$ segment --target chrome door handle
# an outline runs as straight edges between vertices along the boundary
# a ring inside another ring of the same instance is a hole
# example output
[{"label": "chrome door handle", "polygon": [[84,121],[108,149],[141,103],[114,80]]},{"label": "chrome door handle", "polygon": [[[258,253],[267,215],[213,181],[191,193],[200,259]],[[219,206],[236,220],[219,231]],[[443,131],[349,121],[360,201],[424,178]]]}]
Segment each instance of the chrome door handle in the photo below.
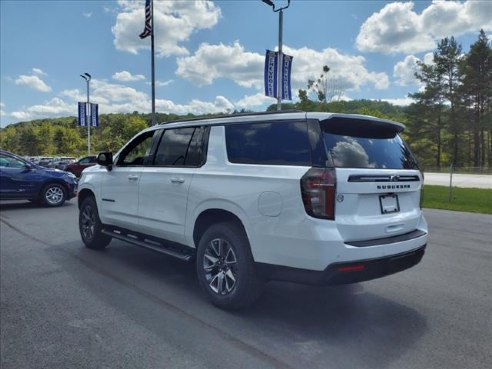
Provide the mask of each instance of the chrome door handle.
[{"label": "chrome door handle", "polygon": [[129,175],[128,178],[129,181],[137,181],[139,177],[138,175]]},{"label": "chrome door handle", "polygon": [[174,177],[170,179],[171,183],[178,183],[180,184],[185,182],[185,179],[183,178]]}]

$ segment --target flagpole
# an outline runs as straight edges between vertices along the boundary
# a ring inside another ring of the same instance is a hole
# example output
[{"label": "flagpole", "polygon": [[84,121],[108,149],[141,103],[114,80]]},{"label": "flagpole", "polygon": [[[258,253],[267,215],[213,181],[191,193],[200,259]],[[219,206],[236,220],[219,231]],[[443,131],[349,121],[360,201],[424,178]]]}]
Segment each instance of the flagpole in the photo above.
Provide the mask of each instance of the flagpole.
[{"label": "flagpole", "polygon": [[155,64],[154,41],[154,15],[153,0],[151,2],[151,16],[152,18],[151,23],[152,21],[151,30],[151,75],[152,83],[151,81],[152,97],[152,125],[156,125],[155,108]]}]

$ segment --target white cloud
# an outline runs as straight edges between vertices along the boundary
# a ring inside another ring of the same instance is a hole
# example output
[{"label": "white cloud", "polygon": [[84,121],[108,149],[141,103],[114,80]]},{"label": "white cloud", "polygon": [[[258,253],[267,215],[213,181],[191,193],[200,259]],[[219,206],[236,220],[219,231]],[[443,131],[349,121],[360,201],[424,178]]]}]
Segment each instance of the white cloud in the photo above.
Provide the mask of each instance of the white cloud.
[{"label": "white cloud", "polygon": [[69,104],[57,97],[56,97],[40,105],[35,105],[28,108],[23,111],[14,112],[10,114],[13,118],[20,120],[30,120],[32,119],[59,116],[75,115],[77,111],[77,106],[74,104]]},{"label": "white cloud", "polygon": [[4,110],[3,109],[5,108],[5,104],[1,102],[0,103],[0,116],[5,116],[6,114]]},{"label": "white cloud", "polygon": [[359,50],[370,52],[381,52],[386,54],[400,52],[410,54],[434,49],[438,39],[452,35],[457,36],[470,32],[477,32],[482,28],[487,31],[492,29],[492,1],[473,1],[469,0],[465,2],[451,1],[435,1],[419,14],[413,10],[414,3],[410,2],[401,3],[396,2],[385,5],[380,11],[371,15],[362,25],[356,40],[356,44]]},{"label": "white cloud", "polygon": [[237,40],[232,46],[224,45],[225,44],[213,45],[206,43],[202,43],[199,48],[193,56],[178,58],[177,61],[178,67],[176,74],[201,86],[212,84],[216,79],[223,78],[227,78],[232,80],[239,85],[243,87],[252,87],[261,88],[263,85],[263,80],[262,71],[264,63],[264,57],[259,54],[245,51],[243,45],[242,47]]},{"label": "white cloud", "polygon": [[[177,59],[178,68],[176,74],[198,85],[210,85],[217,79],[224,78],[230,79],[242,87],[253,87],[257,89],[263,89],[263,78],[264,56],[257,53],[247,52],[237,41],[232,45],[211,45],[207,43],[202,43],[194,55]],[[358,90],[362,85],[373,84],[376,89],[386,89],[389,85],[389,78],[385,73],[369,72],[364,65],[365,61],[364,57],[342,54],[334,49],[329,48],[319,51],[307,48],[296,49],[284,47],[285,53],[293,56],[292,79],[293,89],[305,88],[307,83],[308,79],[318,78],[323,65],[328,65],[330,69],[330,78],[344,90]]]},{"label": "white cloud", "polygon": [[[169,80],[167,81],[155,81],[155,86],[158,87],[165,87],[169,85],[174,82],[176,81],[172,80]],[[151,82],[146,83],[148,84],[151,85]]]},{"label": "white cloud", "polygon": [[420,59],[412,55],[407,55],[404,60],[398,62],[394,67],[394,75],[397,79],[397,84],[401,86],[406,86],[418,83],[415,77],[415,73],[419,70],[417,63]]},{"label": "white cloud", "polygon": [[381,99],[381,101],[385,101],[390,103],[394,105],[403,106],[407,106],[415,102],[416,101],[408,97],[403,97],[405,98],[387,99]]},{"label": "white cloud", "polygon": [[37,75],[42,76],[47,76],[47,73],[46,73],[40,69],[38,68],[32,68],[32,72]]},{"label": "white cloud", "polygon": [[134,75],[127,71],[120,71],[122,72],[117,72],[114,74],[113,74],[112,78],[116,80],[125,82],[130,81],[134,81],[145,80],[145,76],[140,74]]},{"label": "white cloud", "polygon": [[82,15],[87,18],[91,18],[92,16],[92,12],[84,12]]},{"label": "white cloud", "polygon": [[16,86],[17,85],[25,85],[35,90],[43,92],[49,92],[51,91],[51,87],[49,86],[42,80],[37,76],[33,75],[32,76],[20,75],[15,81]]},{"label": "white cloud", "polygon": [[235,102],[235,104],[236,108],[249,110],[260,106],[269,105],[275,103],[276,99],[274,99],[271,97],[265,96],[264,93],[259,93],[249,96],[245,96],[241,99]]},{"label": "white cloud", "polygon": [[396,83],[401,86],[406,86],[420,84],[414,74],[420,70],[417,63],[419,61],[421,61],[428,65],[433,64],[433,53],[426,53],[421,60],[413,55],[409,55],[404,58],[404,60],[400,61],[394,66],[393,71],[394,71],[393,75],[396,79]]},{"label": "white cloud", "polygon": [[429,52],[424,55],[423,59],[422,59],[424,63],[429,65],[434,64],[434,56],[433,52]]},{"label": "white cloud", "polygon": [[[114,113],[130,113],[134,111],[144,112],[148,113],[151,109],[151,99],[148,94],[142,92],[130,87],[119,84],[110,83],[101,80],[93,79],[91,82],[91,90],[90,101],[99,104],[99,110],[101,114]],[[21,112],[16,112],[10,115],[19,120],[24,120],[64,115],[76,115],[77,111],[77,101],[85,101],[86,97],[85,92],[78,89],[64,90],[60,95],[69,99],[68,103],[60,98],[56,98],[43,104],[30,107]],[[183,104],[179,104],[169,100],[161,99],[156,99],[156,111],[164,113],[187,114],[226,113],[234,110],[235,106],[233,103],[223,96],[218,96],[212,101],[203,101],[195,99],[188,103]]]},{"label": "white cloud", "polygon": [[[220,9],[211,1],[201,0],[197,1],[162,1],[154,2],[155,49],[158,56],[187,55],[188,51],[182,44],[187,41],[192,33],[198,30],[211,28],[216,25],[221,15]],[[115,47],[120,50],[136,54],[142,49],[147,49],[151,46],[149,40],[141,40],[138,35],[143,31],[145,14],[143,2],[133,2],[125,0],[118,1],[120,12],[116,18],[116,23],[112,28]]]}]

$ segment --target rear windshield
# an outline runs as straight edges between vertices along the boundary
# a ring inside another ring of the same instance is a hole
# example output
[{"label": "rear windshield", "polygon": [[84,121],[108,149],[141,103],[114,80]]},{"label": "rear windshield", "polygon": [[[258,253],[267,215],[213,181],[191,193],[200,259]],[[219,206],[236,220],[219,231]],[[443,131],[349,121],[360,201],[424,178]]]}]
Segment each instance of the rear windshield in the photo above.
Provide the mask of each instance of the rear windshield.
[{"label": "rear windshield", "polygon": [[409,148],[401,138],[390,125],[378,125],[377,122],[339,120],[334,119],[326,121],[320,123],[323,139],[328,155],[332,162],[333,166],[343,168],[364,168],[387,169],[418,169],[417,163]]}]

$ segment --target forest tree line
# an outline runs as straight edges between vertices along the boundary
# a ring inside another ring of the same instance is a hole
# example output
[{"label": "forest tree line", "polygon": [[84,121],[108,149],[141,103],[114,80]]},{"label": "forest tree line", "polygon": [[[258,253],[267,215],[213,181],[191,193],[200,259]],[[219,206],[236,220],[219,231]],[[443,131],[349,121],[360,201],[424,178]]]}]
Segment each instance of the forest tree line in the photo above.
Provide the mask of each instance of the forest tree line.
[{"label": "forest tree line", "polygon": [[[336,99],[343,93],[335,86],[328,84],[329,68],[324,65],[319,81],[308,81],[306,90],[299,90],[299,101],[292,104],[282,104],[282,110],[290,109],[313,111],[365,114],[401,122],[407,126],[403,136],[412,148],[423,168],[467,167],[492,168],[492,47],[484,32],[480,31],[477,41],[465,53],[453,37],[440,40],[433,55],[433,62],[429,64],[419,62],[416,77],[421,83],[420,91],[409,94],[415,103],[405,107],[396,106],[384,101],[362,100],[343,101]],[[78,126],[76,117],[66,117],[29,121],[10,125],[0,130],[0,148],[22,155],[45,155],[56,156],[67,155],[84,156],[87,149],[87,128]],[[151,124],[151,115],[135,112],[130,114],[108,114],[100,116],[100,127],[91,129],[91,142],[92,152],[109,151],[115,152],[134,135]],[[196,117],[190,114],[185,116],[157,113],[156,120],[161,123]],[[267,110],[276,110],[276,104],[272,104]]]}]

